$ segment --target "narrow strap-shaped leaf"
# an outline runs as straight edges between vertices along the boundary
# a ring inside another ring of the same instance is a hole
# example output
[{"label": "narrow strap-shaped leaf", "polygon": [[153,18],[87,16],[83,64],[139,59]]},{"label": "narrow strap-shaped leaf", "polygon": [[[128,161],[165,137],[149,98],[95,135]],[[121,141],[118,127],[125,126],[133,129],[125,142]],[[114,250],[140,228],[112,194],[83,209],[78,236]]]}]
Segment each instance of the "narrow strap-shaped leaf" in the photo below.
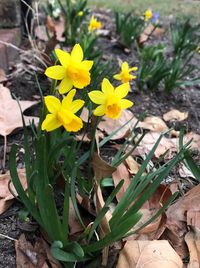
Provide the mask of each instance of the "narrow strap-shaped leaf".
[{"label": "narrow strap-shaped leaf", "polygon": [[85,226],[82,220],[78,207],[76,199],[76,190],[75,183],[76,179],[77,167],[74,167],[73,171],[72,169],[71,182],[71,198],[75,212],[78,219],[80,223],[84,228],[85,230]]},{"label": "narrow strap-shaped leaf", "polygon": [[132,215],[125,221],[120,223],[117,228],[113,231],[112,231],[103,238],[96,242],[92,243],[89,245],[83,246],[83,251],[84,249],[85,254],[92,252],[98,251],[103,248],[117,241],[123,237],[141,218],[142,216],[141,212],[136,214]]},{"label": "narrow strap-shaped leaf", "polygon": [[147,165],[151,159],[163,135],[160,135],[159,139],[157,141],[150,152],[149,153],[141,166],[139,170],[135,176],[134,180],[131,181],[131,182],[128,188],[122,197],[120,201],[114,210],[112,219],[110,220],[110,224],[111,226],[120,219],[122,215],[123,215],[127,208],[131,203],[133,201],[131,197],[132,195],[133,185],[135,185],[136,184],[132,181],[137,180],[141,177]]},{"label": "narrow strap-shaped leaf", "polygon": [[17,145],[13,145],[11,149],[10,157],[9,162],[10,169],[11,179],[20,198],[23,203],[27,209],[32,215],[37,222],[44,228],[44,224],[35,205],[31,203],[30,199],[27,196],[23,188],[19,179],[19,178],[16,167],[16,159]]},{"label": "narrow strap-shaped leaf", "polygon": [[65,183],[64,201],[63,208],[62,226],[62,231],[64,235],[65,235],[67,240],[68,240],[69,228],[68,224],[69,222],[69,206],[70,198],[69,200],[70,192],[70,185],[68,179],[69,178],[66,178]]},{"label": "narrow strap-shaped leaf", "polygon": [[170,204],[174,201],[178,194],[178,192],[177,192],[173,194],[161,208],[157,211],[155,215],[154,215],[147,221],[141,226],[137,229],[131,232],[127,233],[123,238],[128,237],[134,234],[139,232],[141,230],[147,226],[163,213]]},{"label": "narrow strap-shaped leaf", "polygon": [[118,184],[114,189],[110,195],[107,199],[103,207],[97,216],[93,224],[89,234],[88,240],[90,240],[91,239],[93,234],[94,234],[94,232],[107,212],[109,210],[109,206],[111,202],[112,202],[116,195],[119,191],[123,185],[124,181],[125,180],[121,180]]}]

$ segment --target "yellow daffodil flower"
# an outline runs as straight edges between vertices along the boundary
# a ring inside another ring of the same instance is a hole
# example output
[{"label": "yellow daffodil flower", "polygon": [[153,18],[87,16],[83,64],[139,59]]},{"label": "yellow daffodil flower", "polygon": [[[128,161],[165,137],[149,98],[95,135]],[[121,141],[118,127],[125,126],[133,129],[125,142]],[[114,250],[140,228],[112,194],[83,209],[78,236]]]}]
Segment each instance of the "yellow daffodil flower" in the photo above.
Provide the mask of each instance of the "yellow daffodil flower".
[{"label": "yellow daffodil flower", "polygon": [[98,21],[97,20],[93,15],[92,17],[89,24],[88,31],[91,32],[95,30],[100,29],[102,27],[102,23]]},{"label": "yellow daffodil flower", "polygon": [[199,44],[196,49],[196,52],[200,54],[200,44]]},{"label": "yellow daffodil flower", "polygon": [[153,15],[153,13],[151,9],[147,9],[145,12],[144,17],[145,17],[144,20],[146,21],[150,21],[148,20],[152,19]]},{"label": "yellow daffodil flower", "polygon": [[83,11],[79,11],[77,15],[80,17],[81,17],[85,14],[84,13]]},{"label": "yellow daffodil flower", "polygon": [[90,76],[90,72],[89,72],[93,65],[93,61],[85,60],[83,60],[83,51],[80,45],[76,44],[73,48],[71,52],[71,56],[68,52],[66,52],[60,49],[55,49],[56,56],[57,56],[61,64],[62,65],[57,65],[50,67],[47,68],[45,72],[46,76],[56,80],[62,80],[59,86],[59,93],[62,94],[66,93],[71,90],[73,86],[79,89],[81,89],[89,85],[91,80]]},{"label": "yellow daffodil flower", "polygon": [[80,110],[83,106],[85,101],[81,100],[77,100],[73,101],[73,98],[77,90],[73,89],[67,95],[60,103],[60,100],[54,96],[46,96],[44,100],[47,108],[50,113],[46,117],[41,126],[42,130],[51,131],[52,131],[62,126],[69,132],[76,132],[80,130],[83,126],[83,123],[81,119],[75,115],[76,112]]},{"label": "yellow daffodil flower", "polygon": [[129,68],[129,66],[127,62],[123,62],[121,66],[121,72],[113,76],[114,78],[114,79],[122,81],[122,83],[126,83],[136,78],[136,76],[131,75],[130,72],[133,71],[137,71],[138,68],[137,67],[133,67]]},{"label": "yellow daffodil flower", "polygon": [[108,79],[103,79],[102,86],[102,92],[98,90],[91,91],[88,95],[92,102],[93,102],[100,105],[94,110],[94,115],[97,116],[101,116],[105,115],[110,118],[114,119],[118,119],[119,118],[121,114],[121,110],[126,109],[132,106],[133,102],[123,98],[128,94],[130,88],[129,83],[125,83],[115,88],[112,85]]}]

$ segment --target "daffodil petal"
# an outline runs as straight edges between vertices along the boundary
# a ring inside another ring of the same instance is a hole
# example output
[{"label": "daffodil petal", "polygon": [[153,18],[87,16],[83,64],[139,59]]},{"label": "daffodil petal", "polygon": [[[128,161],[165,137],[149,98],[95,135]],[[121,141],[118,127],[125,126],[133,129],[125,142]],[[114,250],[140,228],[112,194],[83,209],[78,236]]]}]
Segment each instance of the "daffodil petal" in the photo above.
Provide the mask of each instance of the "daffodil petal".
[{"label": "daffodil petal", "polygon": [[85,61],[81,62],[81,67],[88,71],[92,68],[93,64],[93,61],[87,60],[83,60]]},{"label": "daffodil petal", "polygon": [[137,71],[138,69],[138,67],[132,67],[128,70],[131,71]]},{"label": "daffodil petal", "polygon": [[61,108],[61,104],[59,99],[53,96],[47,96],[44,98],[45,104],[47,108],[50,113],[55,113]]},{"label": "daffodil petal", "polygon": [[95,112],[93,112],[95,116],[103,116],[105,113],[105,105],[100,105],[93,111]]},{"label": "daffodil petal", "polygon": [[64,127],[67,131],[72,132],[76,132],[80,130],[83,126],[83,122],[80,118],[75,115],[74,115],[72,120],[69,124],[65,124]]},{"label": "daffodil petal", "polygon": [[62,66],[63,65],[65,67],[67,67],[70,61],[70,57],[71,58],[69,53],[60,49],[55,49],[56,56],[57,56]]},{"label": "daffodil petal", "polygon": [[102,92],[104,92],[106,94],[113,93],[114,92],[114,88],[108,79],[104,78],[102,84]]},{"label": "daffodil petal", "polygon": [[41,126],[42,130],[51,131],[52,131],[58,128],[62,125],[58,120],[56,116],[56,114],[48,114],[43,122]]},{"label": "daffodil petal", "polygon": [[131,101],[126,99],[122,99],[121,101],[120,99],[120,103],[121,109],[126,109],[131,107],[131,105],[132,107],[134,103]]},{"label": "daffodil petal", "polygon": [[117,74],[112,77],[117,80],[121,80],[122,78],[121,73]]},{"label": "daffodil petal", "polygon": [[82,69],[76,79],[77,80],[73,80],[73,83],[74,87],[75,87],[79,89],[81,89],[89,85],[91,80],[90,75],[91,74],[87,71],[86,70]]},{"label": "daffodil petal", "polygon": [[72,89],[73,85],[72,81],[67,77],[65,77],[61,82],[59,86],[59,92],[60,94],[64,94],[68,92]]},{"label": "daffodil petal", "polygon": [[103,104],[105,102],[105,98],[106,98],[104,93],[98,90],[93,90],[95,91],[90,91],[92,92],[88,93],[89,97],[93,103],[94,102],[96,104]]},{"label": "daffodil petal", "polygon": [[69,109],[72,103],[74,97],[76,93],[76,89],[72,89],[62,101],[62,107],[65,109]]},{"label": "daffodil petal", "polygon": [[130,75],[130,80],[136,79],[136,76]]},{"label": "daffodil petal", "polygon": [[81,62],[83,59],[83,51],[80,45],[78,44],[76,44],[73,48],[71,54],[71,56],[74,61]]},{"label": "daffodil petal", "polygon": [[58,80],[62,80],[66,75],[66,70],[63,66],[57,65],[49,67],[48,67],[45,72],[45,75],[50,78]]},{"label": "daffodil petal", "polygon": [[80,110],[83,106],[85,102],[82,100],[76,100],[74,101],[73,101],[70,107],[71,108],[69,108],[72,113],[75,113]]},{"label": "daffodil petal", "polygon": [[122,71],[128,70],[129,68],[129,66],[127,62],[126,61],[122,63],[121,67]]},{"label": "daffodil petal", "polygon": [[129,83],[125,83],[119,86],[115,89],[115,93],[116,93],[118,97],[123,98],[128,94],[130,87]]}]

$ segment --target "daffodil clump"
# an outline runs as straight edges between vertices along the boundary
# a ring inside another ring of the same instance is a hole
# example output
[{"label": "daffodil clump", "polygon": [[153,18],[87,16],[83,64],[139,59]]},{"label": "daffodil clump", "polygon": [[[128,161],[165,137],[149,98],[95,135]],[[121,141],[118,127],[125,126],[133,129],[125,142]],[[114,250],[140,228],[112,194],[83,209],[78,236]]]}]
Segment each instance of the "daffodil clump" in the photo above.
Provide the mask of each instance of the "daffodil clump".
[{"label": "daffodil clump", "polygon": [[136,67],[132,67],[130,68],[127,62],[123,62],[121,65],[121,72],[117,74],[113,75],[114,79],[121,81],[122,83],[126,83],[136,78],[136,76],[131,75],[130,72],[135,71],[137,71],[138,68]]},{"label": "daffodil clump", "polygon": [[98,29],[102,28],[102,23],[99,21],[93,16],[92,16],[88,27],[88,31],[91,32]]},{"label": "daffodil clump", "polygon": [[59,86],[59,92],[60,94],[64,94],[70,91],[74,85],[75,88],[82,89],[90,84],[91,79],[90,75],[90,71],[93,65],[93,61],[85,60],[83,60],[83,51],[80,45],[76,44],[72,50],[71,55],[67,52],[60,49],[55,49],[55,52],[57,57],[60,62],[61,65],[57,65],[47,68],[45,72],[46,76],[53,79],[57,80],[61,80],[61,82]]},{"label": "daffodil clump", "polygon": [[[61,65],[57,65],[47,68],[45,74],[52,79],[62,80],[59,86],[59,93],[63,95],[68,92],[67,96],[63,96],[62,101],[53,95],[47,96],[44,99],[45,104],[49,113],[44,120],[41,126],[42,130],[52,131],[62,126],[69,132],[78,132],[83,126],[83,122],[76,114],[83,106],[85,102],[81,99],[73,100],[76,93],[76,89],[72,89],[73,86],[80,89],[90,85],[90,70],[93,64],[93,61],[87,60],[83,60],[84,55],[80,45],[76,44],[72,50],[71,54],[60,49],[56,49],[55,51]],[[104,78],[101,86],[101,90],[94,90],[88,93],[89,99],[94,103],[99,105],[94,111],[94,116],[101,116],[105,115],[112,119],[118,119],[120,116],[123,109],[129,108],[134,104],[129,100],[125,99],[130,89],[129,81],[136,77],[130,74],[131,71],[136,71],[138,67],[129,67],[128,62],[123,62],[121,68],[121,73],[114,75],[114,79],[121,80],[122,84],[115,88],[113,86],[108,79]]]}]

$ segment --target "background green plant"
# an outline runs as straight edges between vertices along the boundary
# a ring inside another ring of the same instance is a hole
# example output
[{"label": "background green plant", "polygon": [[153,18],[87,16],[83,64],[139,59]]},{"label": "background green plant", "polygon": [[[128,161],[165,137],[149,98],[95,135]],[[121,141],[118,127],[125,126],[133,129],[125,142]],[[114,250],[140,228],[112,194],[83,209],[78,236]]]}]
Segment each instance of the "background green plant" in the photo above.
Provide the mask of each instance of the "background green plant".
[{"label": "background green plant", "polygon": [[194,57],[197,53],[196,49],[200,41],[200,38],[197,31],[199,27],[198,25],[194,25],[188,20],[183,20],[171,25],[170,30],[172,46],[172,52],[167,51],[167,47],[163,44],[153,45],[148,45],[138,49],[139,63],[140,61],[137,79],[137,84],[140,90],[146,87],[151,90],[163,89],[168,92],[172,91],[174,89],[179,86],[184,85],[190,84],[191,85],[199,82],[199,77],[193,78],[194,74],[194,70],[198,68],[193,62]]},{"label": "background green plant", "polygon": [[116,32],[118,36],[118,40],[121,45],[128,48],[131,48],[135,41],[138,41],[139,38],[144,29],[145,25],[144,19],[138,16],[134,16],[131,12],[129,13],[127,13],[115,12],[115,16]]},{"label": "background green plant", "polygon": [[[65,29],[64,34],[66,39],[66,43],[70,45],[75,45],[76,42],[78,42],[77,37],[79,36],[79,32],[81,31],[83,21],[85,17],[88,13],[87,2],[87,0],[75,0],[77,1],[67,0],[65,1],[57,0],[63,14],[65,23]],[[83,12],[83,13],[80,17],[79,12]]]}]

